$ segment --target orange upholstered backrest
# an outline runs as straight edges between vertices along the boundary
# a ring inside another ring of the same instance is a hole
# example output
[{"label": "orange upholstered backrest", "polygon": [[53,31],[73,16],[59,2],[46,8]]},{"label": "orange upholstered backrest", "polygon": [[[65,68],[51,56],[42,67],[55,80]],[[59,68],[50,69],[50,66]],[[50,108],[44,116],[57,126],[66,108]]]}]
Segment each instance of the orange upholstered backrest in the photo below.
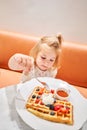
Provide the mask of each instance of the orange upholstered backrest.
[{"label": "orange upholstered backrest", "polygon": [[60,59],[60,65],[61,65],[58,75],[57,73],[57,78],[60,78],[66,81],[67,81],[72,84],[81,86],[86,87],[87,87],[87,44],[74,43],[68,42],[64,42],[66,43],[63,43],[61,56]]},{"label": "orange upholstered backrest", "polygon": [[38,40],[38,38],[30,36],[24,36],[26,35],[10,32],[0,31],[0,67],[3,68],[8,68],[8,61],[11,56],[16,53],[30,54],[29,53],[30,50]]}]

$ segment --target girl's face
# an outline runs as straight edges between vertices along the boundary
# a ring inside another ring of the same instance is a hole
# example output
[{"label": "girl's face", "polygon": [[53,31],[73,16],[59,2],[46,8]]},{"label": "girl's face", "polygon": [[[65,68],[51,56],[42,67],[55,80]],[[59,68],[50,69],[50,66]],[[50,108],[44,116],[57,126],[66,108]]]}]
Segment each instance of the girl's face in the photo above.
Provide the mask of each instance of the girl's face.
[{"label": "girl's face", "polygon": [[36,59],[36,64],[39,69],[45,71],[51,68],[53,65],[55,61],[56,57],[56,53],[54,49],[49,47],[48,45],[47,47],[40,49],[42,50],[38,52]]}]

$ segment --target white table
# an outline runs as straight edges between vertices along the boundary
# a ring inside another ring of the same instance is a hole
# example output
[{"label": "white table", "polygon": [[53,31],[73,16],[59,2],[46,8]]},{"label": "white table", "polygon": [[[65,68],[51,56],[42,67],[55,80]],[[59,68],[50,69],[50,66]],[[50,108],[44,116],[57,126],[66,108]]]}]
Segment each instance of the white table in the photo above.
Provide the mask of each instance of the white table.
[{"label": "white table", "polygon": [[[7,130],[11,129],[12,130],[33,130],[31,127],[24,123],[22,119],[21,119],[17,113],[16,109],[15,108],[15,100],[16,90],[16,86],[14,85],[12,86],[10,86],[3,88],[0,89],[0,130]],[[86,122],[83,128],[79,129],[82,130],[87,130],[87,122]]]},{"label": "white table", "polygon": [[0,130],[33,130],[33,129],[24,123],[17,113],[15,107],[15,100],[16,90],[16,86],[8,86],[10,87],[2,88],[0,90]]}]

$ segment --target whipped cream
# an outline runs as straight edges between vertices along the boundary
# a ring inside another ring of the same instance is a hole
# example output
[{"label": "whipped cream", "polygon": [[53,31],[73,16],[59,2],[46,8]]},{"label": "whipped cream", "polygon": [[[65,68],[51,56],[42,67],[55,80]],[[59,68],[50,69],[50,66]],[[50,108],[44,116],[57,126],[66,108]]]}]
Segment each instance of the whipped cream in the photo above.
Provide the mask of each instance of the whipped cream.
[{"label": "whipped cream", "polygon": [[49,104],[53,104],[54,101],[53,94],[49,93],[50,94],[46,94],[46,93],[42,95],[42,101],[45,105]]}]

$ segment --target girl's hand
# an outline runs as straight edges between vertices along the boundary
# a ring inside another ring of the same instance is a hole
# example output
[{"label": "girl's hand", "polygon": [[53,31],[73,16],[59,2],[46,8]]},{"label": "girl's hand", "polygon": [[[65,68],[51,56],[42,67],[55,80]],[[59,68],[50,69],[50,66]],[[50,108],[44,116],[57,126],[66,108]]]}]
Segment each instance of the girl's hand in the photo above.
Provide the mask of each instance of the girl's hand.
[{"label": "girl's hand", "polygon": [[33,57],[28,56],[23,54],[18,54],[18,53],[14,55],[10,58],[9,63],[8,63],[10,68],[16,70],[22,70],[25,72],[23,73],[28,73],[31,69],[33,67],[34,61]]}]

